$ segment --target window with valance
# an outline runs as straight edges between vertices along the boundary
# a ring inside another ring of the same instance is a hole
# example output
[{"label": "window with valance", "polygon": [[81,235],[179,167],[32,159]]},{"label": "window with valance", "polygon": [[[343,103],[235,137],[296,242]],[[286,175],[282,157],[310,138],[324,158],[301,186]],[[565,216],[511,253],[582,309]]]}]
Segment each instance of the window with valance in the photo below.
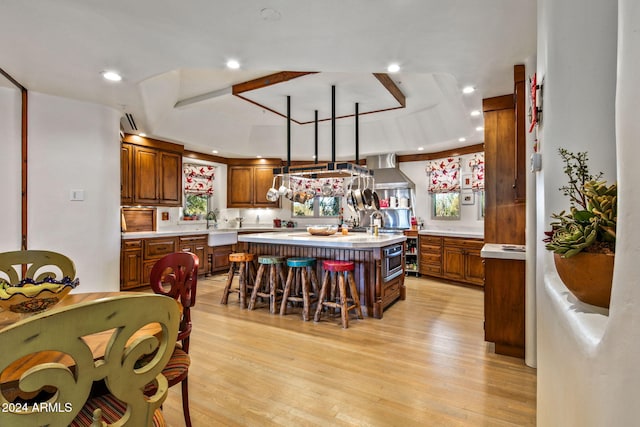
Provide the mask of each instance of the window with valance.
[{"label": "window with valance", "polygon": [[472,172],[472,178],[471,187],[473,191],[484,191],[484,172],[485,168],[484,159],[484,152],[479,153],[475,153],[469,161],[469,166]]},{"label": "window with valance", "polygon": [[426,172],[428,176],[428,186],[427,190],[429,194],[456,192],[460,191],[460,157],[451,157],[428,162],[426,168]]},{"label": "window with valance", "polygon": [[213,166],[183,163],[184,187],[185,194],[208,196],[213,194],[213,188],[215,173],[215,167]]}]

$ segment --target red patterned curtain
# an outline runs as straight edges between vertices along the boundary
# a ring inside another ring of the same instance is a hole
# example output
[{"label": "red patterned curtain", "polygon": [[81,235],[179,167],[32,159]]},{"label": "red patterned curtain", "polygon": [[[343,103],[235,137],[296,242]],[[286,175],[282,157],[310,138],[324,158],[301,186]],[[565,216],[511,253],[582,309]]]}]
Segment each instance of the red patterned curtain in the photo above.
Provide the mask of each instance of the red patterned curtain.
[{"label": "red patterned curtain", "polygon": [[428,187],[427,189],[429,193],[435,193],[460,192],[460,157],[451,157],[428,162],[426,168],[426,172],[428,176]]},{"label": "red patterned curtain", "polygon": [[209,195],[213,194],[213,185],[215,173],[215,166],[210,166],[195,164],[183,164],[183,170],[185,186],[184,188],[186,193],[200,195]]},{"label": "red patterned curtain", "polygon": [[485,167],[484,160],[484,152],[474,154],[473,158],[469,162],[469,166],[472,171],[472,183],[471,187],[473,191],[482,191],[484,188],[484,171]]}]

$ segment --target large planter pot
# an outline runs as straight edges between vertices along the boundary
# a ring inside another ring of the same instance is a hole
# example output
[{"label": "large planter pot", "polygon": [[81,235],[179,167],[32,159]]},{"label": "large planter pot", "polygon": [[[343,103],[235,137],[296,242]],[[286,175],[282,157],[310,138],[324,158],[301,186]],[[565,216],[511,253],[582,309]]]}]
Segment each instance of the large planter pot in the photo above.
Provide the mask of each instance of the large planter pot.
[{"label": "large planter pot", "polygon": [[561,255],[554,253],[554,259],[557,271],[561,279],[565,285],[580,301],[600,307],[609,308],[611,292],[614,263],[614,255],[595,253],[581,252],[571,257],[564,259]]}]

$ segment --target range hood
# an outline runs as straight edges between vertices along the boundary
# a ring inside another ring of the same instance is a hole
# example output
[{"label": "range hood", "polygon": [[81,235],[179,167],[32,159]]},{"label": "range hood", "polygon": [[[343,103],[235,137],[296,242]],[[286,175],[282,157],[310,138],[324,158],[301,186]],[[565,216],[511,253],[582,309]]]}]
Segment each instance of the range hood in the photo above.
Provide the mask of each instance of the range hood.
[{"label": "range hood", "polygon": [[415,184],[402,172],[400,170],[396,162],[396,157],[395,153],[389,153],[380,155],[370,156],[366,157],[366,163],[367,169],[374,172],[375,184],[375,189],[415,189]]}]

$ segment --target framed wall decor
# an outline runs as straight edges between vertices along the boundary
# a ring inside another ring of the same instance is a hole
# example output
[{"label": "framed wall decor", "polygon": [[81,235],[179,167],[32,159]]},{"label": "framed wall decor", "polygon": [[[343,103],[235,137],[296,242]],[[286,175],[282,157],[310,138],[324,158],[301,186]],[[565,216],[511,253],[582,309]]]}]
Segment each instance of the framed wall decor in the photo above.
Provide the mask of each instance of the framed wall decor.
[{"label": "framed wall decor", "polygon": [[462,174],[462,183],[461,187],[464,189],[468,189],[472,188],[472,174],[468,173],[464,173],[466,174]]},{"label": "framed wall decor", "polygon": [[473,192],[469,191],[470,192],[462,192],[461,195],[461,203],[464,205],[473,205],[475,202],[475,195]]}]

